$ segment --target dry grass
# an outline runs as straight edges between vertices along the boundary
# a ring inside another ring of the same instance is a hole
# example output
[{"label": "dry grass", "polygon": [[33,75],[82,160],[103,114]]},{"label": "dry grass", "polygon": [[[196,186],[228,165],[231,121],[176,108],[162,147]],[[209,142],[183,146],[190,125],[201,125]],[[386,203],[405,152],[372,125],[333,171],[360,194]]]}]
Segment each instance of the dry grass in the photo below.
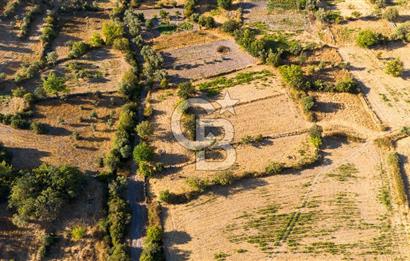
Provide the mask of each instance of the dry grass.
[{"label": "dry grass", "polygon": [[[0,127],[0,136],[3,143],[13,151],[14,158],[13,165],[18,168],[29,168],[37,166],[42,162],[56,165],[67,164],[80,167],[80,169],[93,172],[99,170],[98,165],[98,159],[104,155],[110,148],[111,144],[110,140],[114,133],[114,128],[110,128],[107,123],[108,119],[114,112],[113,125],[119,114],[120,107],[123,102],[118,96],[112,95],[104,95],[100,98],[89,96],[73,96],[64,101],[50,100],[41,102],[36,105],[35,121],[39,121],[48,125],[49,131],[48,135],[39,135],[27,130],[16,130],[7,126]],[[93,112],[97,114],[97,119],[89,119]],[[76,140],[73,133],[78,133],[80,139]]]},{"label": "dry grass", "polygon": [[160,51],[168,49],[175,49],[189,46],[197,44],[204,44],[208,42],[219,40],[223,40],[220,35],[216,34],[209,30],[205,31],[191,31],[176,33],[168,35],[162,35],[158,37],[153,40],[153,45],[155,50]]}]

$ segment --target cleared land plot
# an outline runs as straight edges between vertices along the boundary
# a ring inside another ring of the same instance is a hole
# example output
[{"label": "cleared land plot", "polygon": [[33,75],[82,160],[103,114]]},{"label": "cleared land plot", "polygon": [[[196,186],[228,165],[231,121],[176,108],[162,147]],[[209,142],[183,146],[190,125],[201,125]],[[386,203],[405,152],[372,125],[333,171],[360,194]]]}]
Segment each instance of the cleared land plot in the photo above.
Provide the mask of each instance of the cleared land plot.
[{"label": "cleared land plot", "polygon": [[204,44],[208,42],[212,42],[218,40],[222,40],[223,36],[217,34],[211,31],[207,30],[208,31],[190,31],[175,33],[168,35],[161,35],[153,40],[153,48],[157,51],[168,49],[175,49],[193,45],[198,44]]},{"label": "cleared land plot", "polygon": [[[244,52],[231,40],[222,40],[209,43],[170,50],[166,50],[161,52],[165,60],[164,66],[173,81],[195,80],[198,79],[211,77],[216,75],[233,71],[239,70],[257,63],[257,59]],[[221,46],[227,47],[229,50],[222,52],[218,52],[218,47]]]},{"label": "cleared land plot", "polygon": [[315,113],[318,121],[334,122],[348,126],[356,125],[370,129],[376,129],[377,127],[358,96],[353,94],[347,93],[322,93],[318,92],[314,94],[316,104]]},{"label": "cleared land plot", "polygon": [[353,12],[359,12],[362,16],[366,16],[371,15],[374,9],[368,1],[364,0],[346,0],[342,1],[335,1],[335,5],[337,10],[340,11],[341,15],[345,17],[351,17]]},{"label": "cleared land plot", "polygon": [[[120,52],[115,50],[102,48],[103,49],[94,50],[79,59],[68,61],[58,65],[55,70],[61,74],[64,74],[66,80],[66,84],[71,94],[80,93],[107,92],[117,91],[123,74],[131,67],[125,60]],[[44,75],[45,76],[49,74],[48,70]]]},{"label": "cleared land plot", "polygon": [[225,255],[227,260],[265,260],[270,257],[277,260],[340,260],[348,258],[379,259],[401,257],[408,257],[408,253],[399,253],[399,249],[407,249],[406,241],[398,239],[397,227],[389,228],[391,222],[388,210],[378,199],[380,190],[383,186],[382,179],[377,169],[381,159],[372,144],[349,144],[337,138],[328,138],[325,143],[325,159],[329,164],[302,171],[291,175],[282,175],[254,180],[247,180],[236,186],[215,189],[210,193],[186,204],[168,206],[165,212],[165,243],[168,260],[179,260],[183,258],[191,260],[211,260],[217,256]]},{"label": "cleared land plot", "polygon": [[10,148],[13,154],[13,166],[20,168],[32,168],[44,162],[54,165],[66,164],[77,166],[82,170],[94,172],[98,170],[98,159],[104,155],[110,148],[111,144],[111,139],[116,128],[108,126],[110,121],[114,124],[119,114],[120,107],[123,103],[119,97],[114,95],[103,95],[99,98],[88,96],[83,97],[79,96],[72,96],[63,101],[58,101],[54,99],[40,102],[36,106],[34,120],[48,125],[49,133],[44,135],[36,135],[31,131],[14,129],[8,126],[1,126],[0,131],[0,138],[6,147]]},{"label": "cleared land plot", "polygon": [[[377,51],[371,50],[366,50],[362,48],[350,46],[352,47],[344,47],[339,49],[344,61],[350,63],[354,77],[362,83],[364,91],[376,112],[383,121],[392,127],[400,127],[410,124],[410,119],[408,116],[410,112],[409,93],[408,89],[410,85],[407,78],[401,78],[388,75],[384,72],[384,63],[387,60],[381,60],[376,57]],[[405,52],[410,50],[410,46],[408,45],[401,50],[401,56],[396,49],[396,55],[405,61],[407,67],[410,64],[405,54]],[[390,56],[390,53],[386,55]]]},{"label": "cleared land plot", "polygon": [[[261,135],[274,137],[279,134],[288,133],[298,130],[306,130],[310,126],[297,111],[293,103],[288,98],[276,75],[270,75],[265,78],[238,85],[224,90],[216,97],[208,98],[215,109],[215,113],[208,115],[203,115],[204,118],[222,118],[231,122],[235,131],[233,143],[237,144],[246,136],[256,136]],[[178,102],[178,97],[170,90],[163,90],[152,93],[151,103],[153,107],[155,132],[151,142],[159,154],[158,160],[171,168],[165,171],[160,179],[151,181],[155,192],[167,189],[177,192],[181,192],[190,189],[185,182],[187,177],[212,177],[217,172],[196,171],[193,162],[195,158],[194,153],[189,151],[177,142],[170,129],[172,113]],[[290,164],[300,159],[300,151],[304,149],[308,155],[309,150],[305,135],[297,135],[278,139],[270,138],[253,145],[241,145],[237,147],[237,159],[234,172],[255,171],[263,171],[271,161],[285,162]],[[227,91],[231,98],[240,102],[234,107],[236,114],[233,115],[227,112],[220,114],[221,105],[217,101],[224,98]],[[257,71],[254,67],[247,70],[247,72]],[[226,76],[230,78],[240,72]],[[224,154],[214,156],[221,159]],[[223,135],[216,131],[215,136]],[[253,160],[248,159],[250,154]]]},{"label": "cleared land plot", "polygon": [[309,30],[310,26],[309,21],[306,14],[302,12],[295,11],[291,10],[284,10],[280,9],[269,11],[267,5],[267,1],[259,1],[248,1],[240,3],[240,5],[243,9],[244,17],[246,23],[267,29],[271,31],[290,31],[292,32]]},{"label": "cleared land plot", "polygon": [[100,32],[104,21],[108,21],[109,17],[107,13],[101,12],[80,12],[73,16],[65,16],[61,17],[62,28],[57,37],[53,43],[53,50],[55,50],[59,58],[64,58],[68,56],[69,50],[69,45],[70,41],[87,41],[92,38],[94,32]]}]

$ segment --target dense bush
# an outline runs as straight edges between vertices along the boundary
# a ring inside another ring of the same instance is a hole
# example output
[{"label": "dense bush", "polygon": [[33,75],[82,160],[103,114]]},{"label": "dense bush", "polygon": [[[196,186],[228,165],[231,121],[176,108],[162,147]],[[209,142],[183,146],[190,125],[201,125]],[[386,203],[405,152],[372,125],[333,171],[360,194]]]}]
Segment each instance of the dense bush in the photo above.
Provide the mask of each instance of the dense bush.
[{"label": "dense bush", "polygon": [[[0,202],[6,201],[8,197],[12,183],[13,183],[16,177],[16,175],[13,171],[12,167],[5,160],[1,160],[0,163]],[[0,150],[1,153],[4,150]],[[5,148],[0,148],[3,149]]]},{"label": "dense bush", "polygon": [[139,83],[137,73],[134,69],[130,69],[126,72],[125,72],[120,83],[120,87],[119,89],[121,94],[129,100],[134,100],[139,94],[142,88],[142,87]]},{"label": "dense bush", "polygon": [[398,27],[395,33],[394,38],[396,39],[405,41],[410,42],[410,22],[406,22],[398,26]]},{"label": "dense bush", "polygon": [[310,96],[306,96],[301,99],[303,110],[306,112],[308,112],[312,110],[315,104],[314,98]]},{"label": "dense bush", "polygon": [[128,39],[124,37],[118,37],[120,38],[116,38],[113,42],[113,48],[119,50],[123,52],[128,51],[130,48],[130,44]]},{"label": "dense bush", "polygon": [[73,42],[70,46],[69,55],[68,53],[68,58],[72,59],[73,58],[78,58],[85,54],[90,48],[90,46],[86,43],[82,41],[75,41],[77,42]]},{"label": "dense bush", "polygon": [[138,165],[140,162],[150,162],[152,159],[154,155],[154,151],[153,149],[148,143],[144,142],[140,142],[137,146],[135,146],[133,153],[133,157],[136,163],[137,161]]},{"label": "dense bush", "polygon": [[54,72],[50,72],[48,76],[44,78],[43,79],[42,88],[48,93],[46,94],[57,95],[60,93],[64,93],[68,92],[68,90],[65,84],[65,79],[64,77],[60,77]]},{"label": "dense bush", "polygon": [[339,92],[348,92],[353,93],[357,91],[357,83],[353,78],[349,77],[346,77],[336,82],[334,89],[334,91]]},{"label": "dense bush", "polygon": [[185,17],[189,17],[194,13],[194,9],[196,4],[196,0],[187,0],[184,5],[184,15]]},{"label": "dense bush", "polygon": [[285,82],[291,86],[292,87],[299,89],[305,89],[306,87],[306,83],[304,75],[302,69],[299,65],[284,65],[286,66],[281,66],[279,69],[281,75]]},{"label": "dense bush", "polygon": [[103,44],[104,46],[104,41],[99,33],[95,32],[92,36],[89,42],[90,47],[94,48],[98,48],[102,46]]},{"label": "dense bush", "polygon": [[129,8],[126,12],[125,10],[124,21],[125,23],[128,28],[129,34],[134,38],[142,33],[142,26],[145,21],[145,19],[142,12],[142,18],[141,16],[136,14],[130,9]]},{"label": "dense bush", "polygon": [[268,0],[268,9],[271,10],[279,8],[282,9],[296,9],[303,10],[301,9],[313,10],[317,8],[320,2],[320,0]]},{"label": "dense bush", "polygon": [[50,45],[52,40],[57,36],[56,27],[58,20],[53,12],[49,11],[48,12],[48,13],[44,20],[44,23],[41,29],[41,32],[40,39],[43,45],[43,48],[46,49]]},{"label": "dense bush", "polygon": [[37,168],[25,173],[15,181],[12,187],[9,202],[9,206],[17,210],[17,212],[14,217],[13,221],[22,222],[34,220],[37,221],[52,221],[56,219],[65,204],[69,201],[77,197],[84,182],[84,175],[76,168],[68,166],[55,167],[46,165],[42,165]]},{"label": "dense bush", "polygon": [[30,128],[34,133],[39,134],[43,134],[47,133],[47,129],[45,124],[38,122],[32,122],[30,126]]},{"label": "dense bush", "polygon": [[141,50],[141,55],[142,55],[144,59],[143,72],[144,76],[147,78],[148,82],[152,82],[156,80],[160,81],[166,77],[166,72],[161,69],[164,61],[161,55],[155,52],[149,45],[145,45]]},{"label": "dense bush", "polygon": [[387,62],[385,66],[385,71],[386,73],[395,77],[397,77],[401,76],[404,70],[404,65],[402,61],[398,58],[395,59]]},{"label": "dense bush", "polygon": [[378,44],[380,42],[381,38],[378,34],[370,30],[362,30],[358,35],[356,39],[356,43],[361,47],[365,48],[369,48],[374,46]]},{"label": "dense bush", "polygon": [[342,17],[339,11],[335,11],[329,10],[319,9],[315,14],[318,19],[323,22],[328,23],[335,23],[337,24],[341,22],[343,18]]},{"label": "dense bush", "polygon": [[140,138],[144,140],[148,140],[153,134],[154,131],[153,128],[152,124],[148,121],[142,121],[137,125],[136,130],[135,128],[137,134]]},{"label": "dense bush", "polygon": [[162,228],[157,225],[152,225],[147,228],[146,238],[144,240],[144,245],[143,250],[141,254],[140,261],[160,261],[165,260],[165,259],[162,247],[162,240],[163,232]]},{"label": "dense bush", "polygon": [[213,28],[216,27],[216,23],[213,17],[211,16],[207,16],[201,15],[198,19],[198,23],[199,25],[209,29],[209,28]]},{"label": "dense bush", "polygon": [[241,23],[236,21],[232,19],[230,19],[223,23],[221,28],[222,28],[223,31],[228,33],[232,33],[236,30],[240,29],[241,25]]},{"label": "dense bush", "polygon": [[178,85],[178,90],[177,94],[180,98],[185,99],[186,99],[190,98],[194,96],[196,91],[195,90],[195,89],[191,82],[185,82]]},{"label": "dense bush", "polygon": [[15,82],[18,83],[22,82],[22,81],[30,79],[34,77],[44,65],[45,64],[41,61],[37,61],[30,64],[21,66],[16,73],[14,77],[15,77]]},{"label": "dense bush", "polygon": [[281,163],[276,162],[272,162],[265,168],[265,172],[269,175],[272,175],[279,174],[283,171],[284,165]]},{"label": "dense bush", "polygon": [[124,32],[123,27],[121,23],[117,21],[112,21],[111,19],[111,21],[104,23],[102,27],[102,33],[105,39],[105,43],[109,45],[111,45],[113,44],[115,39],[122,37]]}]

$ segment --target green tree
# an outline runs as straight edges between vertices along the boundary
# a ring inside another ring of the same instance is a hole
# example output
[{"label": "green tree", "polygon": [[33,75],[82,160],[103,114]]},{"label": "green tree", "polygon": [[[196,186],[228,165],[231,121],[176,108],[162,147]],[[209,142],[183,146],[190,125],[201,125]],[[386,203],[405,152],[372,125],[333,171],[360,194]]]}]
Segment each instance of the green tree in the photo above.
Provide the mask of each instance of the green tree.
[{"label": "green tree", "polygon": [[286,65],[280,67],[279,70],[282,77],[290,86],[300,89],[304,89],[305,87],[305,81],[303,72],[301,66],[297,65]]},{"label": "green tree", "polygon": [[141,139],[145,140],[149,139],[149,137],[153,135],[153,129],[152,124],[148,121],[143,121],[139,123],[136,128],[136,132]]},{"label": "green tree", "polygon": [[149,144],[145,142],[141,142],[134,148],[133,155],[135,162],[139,163],[140,162],[146,161],[147,162],[151,161],[154,155],[154,150]]},{"label": "green tree", "polygon": [[42,85],[43,89],[48,93],[46,94],[57,95],[57,97],[59,93],[67,93],[68,89],[65,84],[65,80],[64,77],[60,77],[54,72],[50,72],[48,76],[43,79],[43,83]]},{"label": "green tree", "polygon": [[112,21],[106,22],[104,23],[102,27],[102,33],[105,39],[105,41],[108,45],[112,45],[115,39],[121,37],[122,37],[123,33],[124,33],[122,24],[120,22],[110,20]]},{"label": "green tree", "polygon": [[14,182],[11,191],[9,202],[9,206],[15,208],[17,212],[15,215],[16,220],[29,221],[33,220],[40,221],[51,221],[55,220],[64,205],[70,200],[76,198],[83,184],[84,177],[80,171],[76,168],[68,166],[54,167],[47,165],[42,165],[37,168],[25,173]]}]

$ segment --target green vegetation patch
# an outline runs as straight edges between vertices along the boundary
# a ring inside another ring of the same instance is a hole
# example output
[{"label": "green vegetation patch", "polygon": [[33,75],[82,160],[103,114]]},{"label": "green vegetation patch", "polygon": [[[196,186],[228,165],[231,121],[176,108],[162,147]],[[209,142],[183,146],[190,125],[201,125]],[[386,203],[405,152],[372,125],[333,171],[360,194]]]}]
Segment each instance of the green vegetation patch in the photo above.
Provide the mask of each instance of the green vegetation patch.
[{"label": "green vegetation patch", "polygon": [[219,77],[213,80],[207,82],[201,83],[198,86],[199,90],[205,92],[209,95],[215,95],[220,93],[223,89],[233,87],[237,85],[249,83],[256,80],[265,79],[273,74],[267,70],[263,70],[258,72],[246,72],[238,73],[235,77],[231,78],[223,77]]},{"label": "green vegetation patch", "polygon": [[336,179],[339,181],[346,181],[353,178],[357,178],[356,174],[359,173],[359,172],[354,164],[350,163],[346,163],[348,164],[343,164],[337,168],[337,169],[332,172],[327,174],[328,177],[331,177]]}]

